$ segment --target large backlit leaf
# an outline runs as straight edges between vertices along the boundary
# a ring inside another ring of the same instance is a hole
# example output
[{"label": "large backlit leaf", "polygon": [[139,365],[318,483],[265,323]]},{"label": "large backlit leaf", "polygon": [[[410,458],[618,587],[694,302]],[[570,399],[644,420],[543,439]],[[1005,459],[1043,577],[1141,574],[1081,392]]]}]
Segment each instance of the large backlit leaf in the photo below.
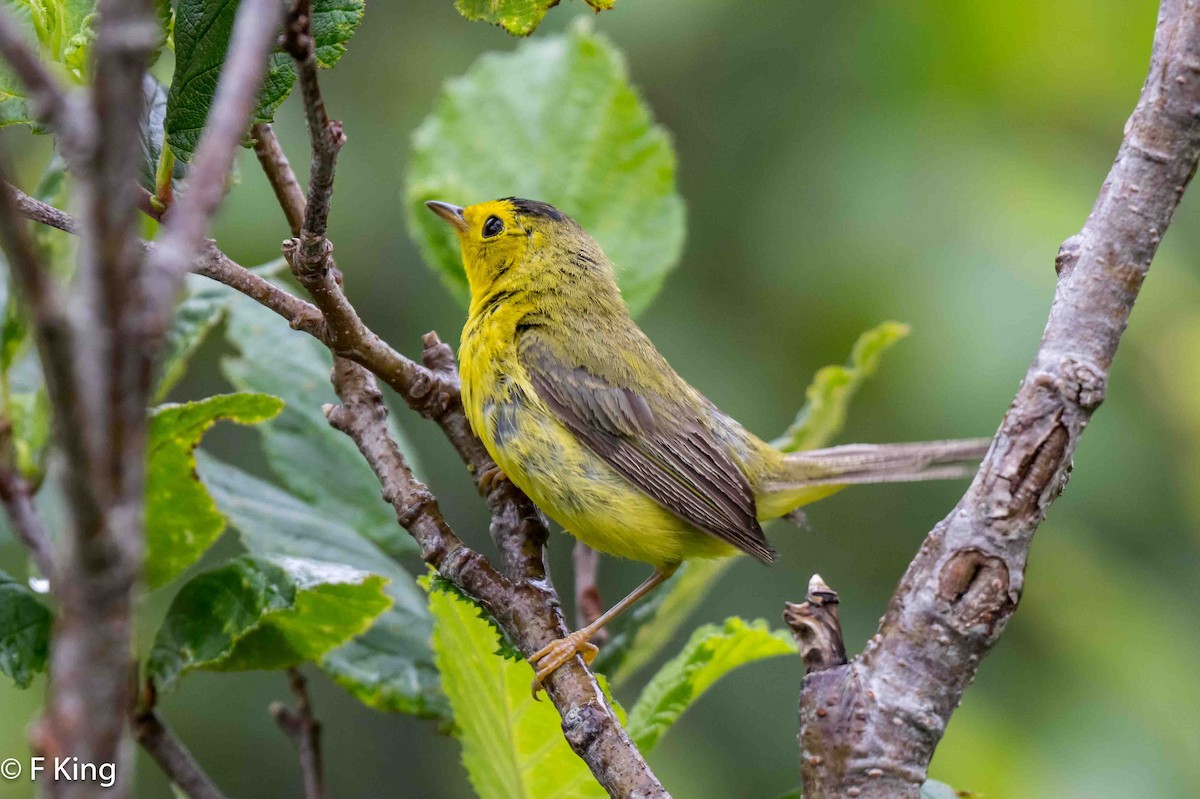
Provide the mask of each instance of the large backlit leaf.
[{"label": "large backlit leaf", "polygon": [[806,402],[782,437],[772,443],[775,447],[788,452],[818,448],[827,445],[844,427],[848,405],[861,384],[876,371],[884,353],[898,341],[909,334],[909,326],[895,322],[885,322],[859,335],[847,364],[827,366],[818,370],[806,391]]},{"label": "large backlit leaf", "polygon": [[642,753],[649,752],[686,709],[720,678],[735,668],[760,659],[794,653],[796,648],[790,633],[783,631],[771,631],[764,620],[747,622],[735,617],[726,620],[723,626],[707,625],[696,629],[680,654],[663,666],[646,687],[629,714],[628,732]]},{"label": "large backlit leaf", "polygon": [[[288,406],[276,419],[259,429],[272,470],[293,493],[372,540],[393,556],[417,553],[415,541],[397,524],[393,508],[381,499],[378,480],[350,438],[330,427],[322,409],[323,404],[339,402],[330,384],[332,358],[327,348],[315,339],[292,330],[284,319],[246,297],[234,297],[229,306],[227,338],[241,355],[223,360],[222,369],[229,381],[240,390],[266,392],[283,398]],[[410,459],[412,450],[390,418],[388,427]]]},{"label": "large backlit leaf", "polygon": [[379,617],[369,631],[326,655],[319,664],[333,679],[366,704],[379,709],[428,716],[443,715],[446,710],[430,648],[431,624],[425,598],[409,574],[368,539],[360,535],[341,518],[333,517],[278,488],[201,453],[198,458],[200,474],[220,508],[240,534],[242,542],[252,553],[273,556],[295,556],[349,565],[388,579],[387,593],[395,604]]},{"label": "large backlit leaf", "polygon": [[648,107],[630,84],[624,59],[608,40],[578,25],[565,35],[523,43],[513,53],[483,55],[463,77],[447,82],[434,110],[416,132],[407,192],[410,226],[425,256],[461,300],[468,295],[457,242],[450,227],[424,207],[425,200],[436,199],[464,205],[511,195],[549,202],[579,222],[597,240],[616,267],[623,294],[635,314],[647,306],[680,256],[684,235],[684,206],[675,186],[675,156],[667,131],[654,123]]},{"label": "large backlit leaf", "polygon": [[295,558],[242,557],[191,579],[173,600],[158,634],[147,663],[147,673],[159,690],[171,690],[182,676],[191,670],[236,671],[288,668],[321,658],[330,650],[362,632],[391,604],[383,589],[385,579],[345,565]]},{"label": "large backlit leaf", "polygon": [[[526,36],[532,33],[538,26],[549,9],[559,4],[560,0],[455,0],[455,8],[467,19],[473,21],[484,21],[501,27],[513,35]],[[587,4],[597,12],[612,9],[616,0],[586,0]]]},{"label": "large backlit leaf", "polygon": [[[180,159],[188,161],[196,147],[213,99],[220,71],[229,44],[238,3],[232,1],[178,0],[174,34],[176,61],[175,72],[168,98],[165,125],[169,144]],[[332,67],[345,51],[346,44],[360,23],[364,9],[364,0],[314,0],[312,7],[312,27],[319,67]],[[256,121],[271,122],[274,111],[289,93],[296,79],[296,71],[291,57],[281,52],[270,54],[256,114]]]},{"label": "large backlit leaf", "polygon": [[599,798],[607,795],[563,737],[560,718],[550,702],[537,702],[529,695],[532,672],[527,663],[513,661],[496,654],[499,642],[495,629],[478,616],[478,608],[447,591],[432,591],[428,602],[435,621],[433,642],[437,663],[454,715],[456,733],[462,745],[462,759],[470,781],[480,799],[540,799],[553,796],[574,799]]},{"label": "large backlit leaf", "polygon": [[13,680],[18,687],[27,688],[34,674],[45,670],[47,661],[52,618],[50,611],[36,598],[30,590],[0,571],[0,672]]},{"label": "large backlit leaf", "polygon": [[245,393],[216,396],[197,402],[161,406],[154,410],[151,421],[146,482],[146,558],[145,571],[147,586],[152,590],[166,584],[195,562],[219,538],[226,521],[196,474],[194,450],[203,434],[221,418],[244,424],[257,424],[277,414],[283,407],[282,401],[269,395]]}]

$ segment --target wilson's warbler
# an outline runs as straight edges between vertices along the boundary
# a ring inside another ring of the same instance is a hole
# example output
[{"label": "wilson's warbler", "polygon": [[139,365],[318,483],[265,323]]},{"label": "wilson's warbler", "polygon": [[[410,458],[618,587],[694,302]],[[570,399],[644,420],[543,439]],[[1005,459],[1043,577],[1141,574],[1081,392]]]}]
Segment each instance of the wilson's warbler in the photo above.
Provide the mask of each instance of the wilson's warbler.
[{"label": "wilson's warbler", "polygon": [[979,460],[989,443],[988,439],[873,446],[855,445],[784,454],[759,439],[713,405],[673,370],[627,312],[610,264],[596,242],[573,220],[547,203],[510,198],[465,207],[432,201],[426,204],[456,229],[472,297],[460,349],[463,400],[469,421],[504,474],[566,530],[598,551],[653,564],[655,574],[594,622],[532,655],[535,695],[546,675],[578,653],[589,663],[598,649],[588,641],[600,628],[669,577],[683,560],[747,553],[767,563],[775,556],[759,525],[853,483],[895,482],[961,476],[966,462]]}]

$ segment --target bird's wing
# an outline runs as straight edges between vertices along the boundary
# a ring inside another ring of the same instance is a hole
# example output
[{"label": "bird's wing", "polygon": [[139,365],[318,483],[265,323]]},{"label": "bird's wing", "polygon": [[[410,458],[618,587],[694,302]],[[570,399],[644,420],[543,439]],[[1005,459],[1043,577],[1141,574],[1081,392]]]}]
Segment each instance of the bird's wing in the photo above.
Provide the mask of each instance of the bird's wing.
[{"label": "bird's wing", "polygon": [[524,333],[519,344],[519,358],[539,397],[580,441],[644,493],[687,522],[768,563],[775,555],[757,522],[754,494],[745,476],[701,421],[681,408],[677,415],[655,414],[647,400],[635,390],[613,384],[567,358],[536,333]]}]

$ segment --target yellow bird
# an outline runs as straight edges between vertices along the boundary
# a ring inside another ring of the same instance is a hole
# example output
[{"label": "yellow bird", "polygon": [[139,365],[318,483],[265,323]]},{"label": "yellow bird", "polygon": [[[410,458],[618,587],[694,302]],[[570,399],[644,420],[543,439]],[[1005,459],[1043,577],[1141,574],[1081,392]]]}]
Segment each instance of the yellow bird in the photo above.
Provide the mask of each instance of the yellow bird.
[{"label": "yellow bird", "polygon": [[598,649],[588,641],[600,628],[670,577],[684,559],[728,556],[742,551],[768,563],[776,556],[759,524],[828,495],[847,484],[908,481],[962,476],[965,464],[979,459],[987,449],[988,439],[888,445],[853,445],[786,454],[768,445],[721,411],[677,374],[631,318],[610,264],[596,242],[572,219],[544,202],[508,198],[465,207],[432,201],[426,205],[455,228],[472,297],[460,349],[463,400],[467,417],[502,472],[558,524],[597,551],[653,564],[654,575],[592,623],[532,655],[535,694],[551,671],[579,653],[590,663]]}]

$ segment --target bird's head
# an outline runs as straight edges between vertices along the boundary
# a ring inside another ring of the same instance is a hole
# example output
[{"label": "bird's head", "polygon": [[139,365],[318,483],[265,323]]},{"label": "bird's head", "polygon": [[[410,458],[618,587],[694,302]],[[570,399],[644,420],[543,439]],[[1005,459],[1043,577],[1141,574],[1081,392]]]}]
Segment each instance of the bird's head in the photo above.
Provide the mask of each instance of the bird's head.
[{"label": "bird's head", "polygon": [[610,276],[611,270],[597,244],[578,224],[554,207],[544,202],[515,198],[506,198],[462,207],[439,201],[430,201],[425,204],[453,227],[460,241],[462,257],[473,300],[491,294],[498,281],[517,281],[532,284],[548,278],[561,280],[567,270]]}]

